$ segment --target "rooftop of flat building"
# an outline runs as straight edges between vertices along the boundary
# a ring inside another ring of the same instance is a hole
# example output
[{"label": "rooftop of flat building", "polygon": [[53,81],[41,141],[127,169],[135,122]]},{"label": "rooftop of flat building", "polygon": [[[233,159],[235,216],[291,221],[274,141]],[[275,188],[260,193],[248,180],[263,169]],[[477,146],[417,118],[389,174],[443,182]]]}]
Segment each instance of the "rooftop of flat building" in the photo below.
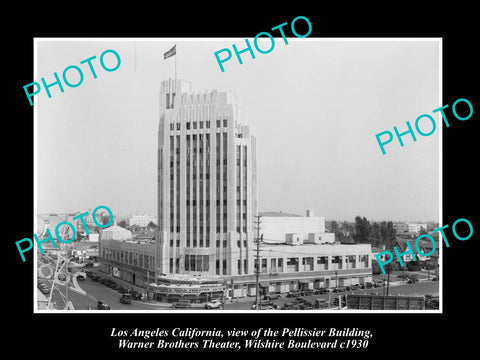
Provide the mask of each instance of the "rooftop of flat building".
[{"label": "rooftop of flat building", "polygon": [[301,217],[301,215],[295,214],[286,213],[279,211],[269,211],[265,212],[259,212],[260,217],[261,216],[272,217]]}]

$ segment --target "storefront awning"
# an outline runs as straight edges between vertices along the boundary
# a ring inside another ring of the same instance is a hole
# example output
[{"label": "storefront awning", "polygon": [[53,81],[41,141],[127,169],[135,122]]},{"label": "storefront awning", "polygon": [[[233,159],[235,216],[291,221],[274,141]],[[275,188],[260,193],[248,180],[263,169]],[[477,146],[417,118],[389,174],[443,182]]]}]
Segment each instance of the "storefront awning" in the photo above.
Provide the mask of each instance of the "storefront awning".
[{"label": "storefront awning", "polygon": [[259,282],[259,284],[261,287],[268,288],[270,285],[270,283],[264,282]]},{"label": "storefront awning", "polygon": [[308,280],[298,280],[299,283],[304,284],[308,284],[311,282]]}]

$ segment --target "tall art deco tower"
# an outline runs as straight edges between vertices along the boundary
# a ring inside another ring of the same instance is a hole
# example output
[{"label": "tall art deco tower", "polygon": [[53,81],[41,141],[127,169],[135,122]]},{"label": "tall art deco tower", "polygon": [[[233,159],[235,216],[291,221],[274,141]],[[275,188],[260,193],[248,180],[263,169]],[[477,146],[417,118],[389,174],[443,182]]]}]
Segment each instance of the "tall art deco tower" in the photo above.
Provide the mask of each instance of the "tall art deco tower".
[{"label": "tall art deco tower", "polygon": [[158,138],[158,199],[157,274],[179,274],[228,276],[253,274],[254,236],[254,217],[257,213],[257,201],[256,140],[252,133],[236,96],[230,92],[213,91],[193,93],[189,82],[169,79],[161,82],[160,99],[160,116]]}]

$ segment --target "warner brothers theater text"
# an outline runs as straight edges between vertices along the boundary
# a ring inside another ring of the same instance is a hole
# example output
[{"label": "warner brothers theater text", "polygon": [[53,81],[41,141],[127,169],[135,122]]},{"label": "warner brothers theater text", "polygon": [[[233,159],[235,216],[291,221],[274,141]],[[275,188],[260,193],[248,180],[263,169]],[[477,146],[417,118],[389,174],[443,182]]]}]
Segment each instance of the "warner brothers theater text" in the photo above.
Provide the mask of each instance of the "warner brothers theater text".
[{"label": "warner brothers theater text", "polygon": [[203,330],[196,328],[176,328],[169,330],[157,328],[153,330],[136,329],[130,330],[112,329],[110,336],[118,339],[118,348],[133,349],[236,349],[259,349],[263,348],[274,349],[288,349],[301,348],[314,349],[333,348],[338,349],[367,348],[373,335],[370,330],[355,328],[330,328],[326,329],[286,328],[277,329],[267,328],[262,328],[251,330],[236,329],[224,330],[213,329],[209,330]]}]

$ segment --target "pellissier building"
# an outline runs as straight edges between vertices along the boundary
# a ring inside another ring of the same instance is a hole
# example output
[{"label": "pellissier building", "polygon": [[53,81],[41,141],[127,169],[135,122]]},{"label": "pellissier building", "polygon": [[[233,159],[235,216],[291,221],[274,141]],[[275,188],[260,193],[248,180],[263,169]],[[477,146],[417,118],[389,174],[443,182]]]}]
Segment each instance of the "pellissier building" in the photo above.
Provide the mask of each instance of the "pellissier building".
[{"label": "pellissier building", "polygon": [[254,237],[253,220],[257,210],[256,167],[256,140],[251,131],[237,98],[233,93],[213,91],[194,94],[188,81],[162,81],[160,98],[161,114],[159,128],[158,171],[158,208],[159,230],[157,246],[157,264],[159,273],[226,275],[248,274],[253,272],[252,251]]},{"label": "pellissier building", "polygon": [[[218,285],[225,287],[229,296],[254,296],[256,292],[256,234],[263,234],[259,255],[259,288],[262,293],[277,292],[283,293],[299,289],[327,288],[372,282],[372,256],[370,244],[338,244],[333,233],[326,233],[324,217],[316,217],[308,210],[305,216],[273,212],[259,214],[257,210],[257,169],[256,140],[237,97],[230,91],[193,92],[190,82],[170,79],[162,81],[160,92],[160,115],[158,135],[158,225],[155,249],[155,281],[149,277],[149,283],[146,287],[148,298],[164,301],[173,301],[183,297],[193,300],[203,301],[219,294]],[[130,263],[125,265],[125,271],[133,271]]]}]

